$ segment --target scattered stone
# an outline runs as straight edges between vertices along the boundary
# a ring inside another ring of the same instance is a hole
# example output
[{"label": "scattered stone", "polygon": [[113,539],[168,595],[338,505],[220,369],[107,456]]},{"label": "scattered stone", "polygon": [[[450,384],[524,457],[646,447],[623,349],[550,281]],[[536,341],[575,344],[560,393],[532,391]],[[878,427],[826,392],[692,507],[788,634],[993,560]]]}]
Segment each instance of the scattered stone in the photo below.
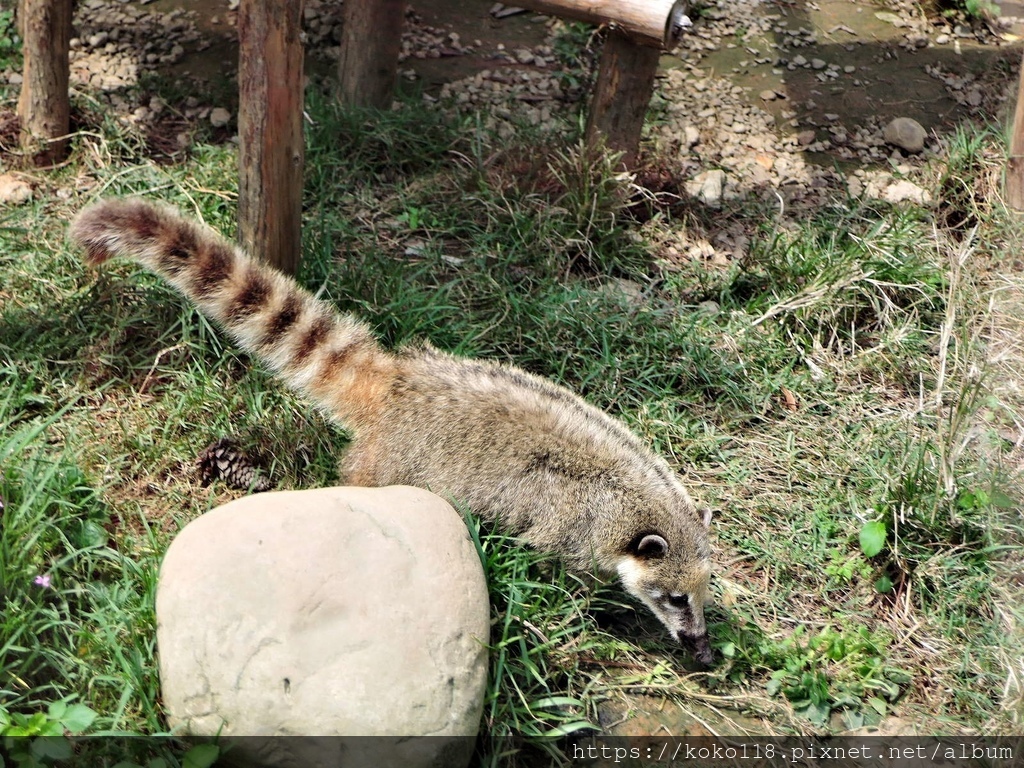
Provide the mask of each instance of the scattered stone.
[{"label": "scattered stone", "polygon": [[210,123],[215,127],[223,127],[227,126],[231,119],[231,113],[227,110],[221,107],[217,107],[212,110],[209,115]]},{"label": "scattered stone", "polygon": [[30,201],[33,195],[31,186],[25,182],[10,174],[0,175],[0,204],[9,205],[20,205]]},{"label": "scattered stone", "polygon": [[598,288],[598,292],[612,299],[626,299],[630,304],[637,305],[643,303],[644,299],[644,289],[642,285],[635,281],[622,278],[612,278],[604,283]]},{"label": "scattered stone", "polygon": [[[173,541],[161,566],[156,609],[162,695],[171,728],[195,735],[252,736],[307,735],[474,736],[478,730],[486,683],[489,600],[481,564],[460,515],[440,498],[420,489],[396,486],[385,488],[335,488],[269,493],[237,499],[192,521]],[[233,745],[249,765],[336,765],[337,740],[272,740],[242,739]],[[447,742],[437,739],[406,756],[417,766],[433,765]],[[264,762],[263,751],[287,747],[311,751],[295,761]],[[469,753],[445,764],[468,765]]]},{"label": "scattered stone", "polygon": [[719,168],[699,173],[692,181],[686,183],[686,191],[709,207],[714,208],[720,208],[725,185],[725,172]]},{"label": "scattered stone", "polygon": [[776,100],[779,96],[777,92],[771,89],[767,89],[761,91],[759,95],[760,99],[764,101],[772,101]]},{"label": "scattered stone", "polygon": [[898,28],[901,28],[907,26],[908,22],[897,13],[886,11],[875,12],[875,17],[882,21],[889,23]]},{"label": "scattered stone", "polygon": [[815,142],[816,138],[816,132],[812,129],[808,129],[797,133],[797,143],[802,146],[807,146]]},{"label": "scattered stone", "polygon": [[888,123],[883,130],[883,137],[885,142],[912,154],[919,153],[923,150],[927,132],[915,119],[903,117],[897,117]]},{"label": "scattered stone", "polygon": [[882,195],[882,199],[890,203],[897,204],[905,202],[909,202],[924,206],[930,204],[932,199],[930,193],[918,185],[906,180],[900,180],[885,189]]},{"label": "scattered stone", "polygon": [[528,9],[512,6],[506,6],[501,3],[495,3],[488,12],[497,19],[502,19],[511,16],[526,13]]}]

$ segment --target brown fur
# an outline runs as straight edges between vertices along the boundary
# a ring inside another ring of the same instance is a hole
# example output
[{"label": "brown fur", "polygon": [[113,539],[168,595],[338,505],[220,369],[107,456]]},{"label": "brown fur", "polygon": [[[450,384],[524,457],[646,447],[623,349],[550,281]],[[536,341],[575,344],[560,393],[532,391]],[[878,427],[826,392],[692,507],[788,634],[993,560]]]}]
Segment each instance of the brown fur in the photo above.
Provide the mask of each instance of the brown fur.
[{"label": "brown fur", "polygon": [[386,353],[362,323],[311,296],[290,279],[252,259],[208,229],[187,220],[168,208],[136,199],[103,201],[83,211],[72,225],[71,236],[84,247],[89,262],[100,263],[115,255],[129,256],[165,278],[291,386],[307,394],[351,430],[354,438],[341,466],[346,481],[371,486],[407,484],[450,495],[538,549],[558,553],[574,570],[619,576],[626,589],[647,605],[677,639],[687,640],[703,663],[712,659],[702,612],[709,571],[708,525],[669,466],[623,426],[561,387],[510,366],[457,358],[426,346]]}]

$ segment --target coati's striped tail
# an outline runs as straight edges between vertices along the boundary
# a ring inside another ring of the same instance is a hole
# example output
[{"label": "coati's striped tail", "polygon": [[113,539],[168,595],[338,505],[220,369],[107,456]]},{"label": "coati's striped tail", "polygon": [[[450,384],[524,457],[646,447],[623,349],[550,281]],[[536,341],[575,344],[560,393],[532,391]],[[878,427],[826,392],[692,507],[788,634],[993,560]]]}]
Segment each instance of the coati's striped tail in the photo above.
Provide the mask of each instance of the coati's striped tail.
[{"label": "coati's striped tail", "polygon": [[394,376],[395,359],[380,349],[366,325],[318,300],[278,271],[252,258],[207,227],[183,218],[173,209],[138,199],[109,199],[84,209],[72,224],[71,237],[85,249],[89,263],[99,264],[114,256],[130,257],[165,278],[210,318],[222,326],[242,348],[260,358],[290,386],[310,396],[356,430],[377,412]]}]

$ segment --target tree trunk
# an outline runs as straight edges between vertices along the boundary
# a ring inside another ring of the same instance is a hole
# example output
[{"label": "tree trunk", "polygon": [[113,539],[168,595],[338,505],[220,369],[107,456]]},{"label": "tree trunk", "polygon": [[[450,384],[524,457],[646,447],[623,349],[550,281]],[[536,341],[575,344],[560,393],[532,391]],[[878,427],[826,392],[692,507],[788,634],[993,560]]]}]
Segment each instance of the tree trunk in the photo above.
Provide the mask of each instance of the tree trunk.
[{"label": "tree trunk", "polygon": [[626,168],[633,168],[636,163],[643,123],[652,92],[661,50],[636,44],[623,33],[613,30],[607,36],[601,56],[598,75],[591,101],[586,129],[586,141],[592,146],[603,141],[608,149],[624,152],[622,161]]},{"label": "tree trunk", "polygon": [[64,159],[68,151],[69,115],[69,44],[71,32],[72,0],[21,0],[19,27],[23,37],[23,80],[17,111],[21,125],[20,143],[23,150],[32,156],[36,166],[52,165]]},{"label": "tree trunk", "polygon": [[404,18],[405,0],[346,0],[343,10],[341,51],[338,72],[339,94],[342,103],[347,106],[386,108],[390,106],[393,96]]},{"label": "tree trunk", "polygon": [[302,119],[304,102],[303,51],[300,37],[302,14],[302,0],[241,0],[238,27],[240,42],[239,80],[239,241],[246,250],[288,274],[294,274],[301,259],[301,226],[304,144]]}]

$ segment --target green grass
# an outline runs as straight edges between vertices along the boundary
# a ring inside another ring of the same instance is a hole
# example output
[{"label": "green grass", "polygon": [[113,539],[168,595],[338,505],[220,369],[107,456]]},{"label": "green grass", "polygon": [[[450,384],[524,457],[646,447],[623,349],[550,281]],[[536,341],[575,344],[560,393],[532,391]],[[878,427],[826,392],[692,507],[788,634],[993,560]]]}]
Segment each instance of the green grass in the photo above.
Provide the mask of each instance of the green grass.
[{"label": "green grass", "polygon": [[[777,220],[755,200],[743,201],[710,223],[698,208],[668,207],[643,224],[630,215],[636,191],[610,160],[581,149],[570,125],[560,140],[528,134],[507,142],[414,104],[384,113],[343,114],[314,91],[311,95],[303,283],[368,320],[388,346],[423,338],[460,354],[506,360],[552,378],[625,420],[673,463],[700,498],[718,509],[712,638],[722,661],[700,673],[615,586],[592,586],[468,518],[488,577],[492,602],[491,673],[477,758],[486,765],[543,764],[565,746],[564,736],[591,732],[605,703],[640,694],[766,716],[774,732],[826,732],[907,717],[927,730],[1000,732],[1020,727],[1019,701],[1005,689],[1021,614],[1013,596],[1022,532],[999,432],[1020,406],[992,379],[983,337],[985,273],[1008,234],[991,200],[979,198],[994,135],[964,128],[942,176],[957,215],[900,209],[842,200],[801,220]],[[225,434],[240,435],[270,456],[282,488],[337,483],[335,461],[346,435],[256,369],[165,285],[125,264],[100,273],[84,268],[64,240],[67,218],[96,195],[143,194],[168,200],[230,235],[234,228],[234,156],[229,146],[197,146],[181,165],[155,165],[140,154],[143,146],[95,107],[71,164],[48,175],[46,192],[0,219],[0,565],[0,712],[44,725],[60,721],[54,702],[83,705],[96,713],[86,732],[160,733],[166,729],[154,658],[154,589],[160,557],[177,529],[236,494],[217,484],[203,489],[189,466],[200,449]],[[724,267],[693,262],[670,270],[652,262],[652,244],[700,225],[725,227],[738,221],[752,238],[747,256]],[[96,181],[90,192],[75,191],[83,173]],[[964,233],[968,214],[986,238]]]}]

